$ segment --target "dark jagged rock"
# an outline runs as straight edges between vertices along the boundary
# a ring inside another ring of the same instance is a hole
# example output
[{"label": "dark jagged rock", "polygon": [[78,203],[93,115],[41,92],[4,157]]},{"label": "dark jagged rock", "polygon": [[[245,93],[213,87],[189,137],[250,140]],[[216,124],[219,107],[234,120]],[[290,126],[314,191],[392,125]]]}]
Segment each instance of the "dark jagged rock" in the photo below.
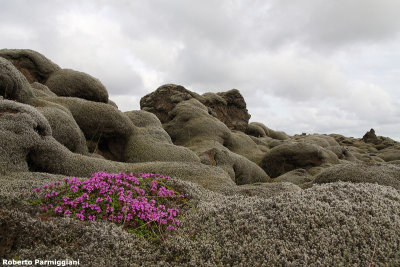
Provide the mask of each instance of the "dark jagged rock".
[{"label": "dark jagged rock", "polygon": [[250,116],[246,108],[246,103],[240,93],[236,88],[226,92],[216,93],[206,93],[202,95],[192,92],[181,85],[167,84],[160,87],[155,91],[143,97],[140,101],[141,109],[155,114],[163,124],[168,122],[171,120],[170,113],[178,103],[194,98],[207,107],[208,107],[208,113],[222,121],[229,129],[234,130],[245,131],[247,127]]},{"label": "dark jagged rock", "polygon": [[[244,132],[248,126],[248,122],[251,117],[247,110],[245,102],[243,97],[237,89],[233,89],[226,92],[221,92],[214,95],[221,97],[210,97],[213,93],[204,94],[203,97],[205,98],[204,102],[201,101],[204,105],[210,108],[215,114],[215,116],[232,130],[238,130]],[[223,100],[221,102],[220,98]]]},{"label": "dark jagged rock", "polygon": [[379,142],[379,141],[375,133],[375,131],[376,130],[372,129],[366,133],[362,138],[363,141],[367,143],[369,143],[378,144]]}]

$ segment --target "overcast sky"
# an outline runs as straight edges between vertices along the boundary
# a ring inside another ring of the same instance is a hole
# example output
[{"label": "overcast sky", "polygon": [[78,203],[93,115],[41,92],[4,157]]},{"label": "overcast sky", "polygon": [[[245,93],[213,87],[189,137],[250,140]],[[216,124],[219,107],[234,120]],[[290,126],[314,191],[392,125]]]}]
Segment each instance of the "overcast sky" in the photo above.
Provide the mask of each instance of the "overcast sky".
[{"label": "overcast sky", "polygon": [[140,109],[140,98],[165,83],[179,84],[198,93],[225,91],[234,88],[238,88],[245,98],[252,121],[259,121],[273,129],[284,131],[291,135],[298,133],[336,133],[360,138],[369,128],[374,128],[377,134],[400,141],[400,15],[400,0],[230,0],[130,0],[56,1],[0,0],[0,48],[28,48],[40,52],[63,68],[70,68],[87,73],[100,79],[107,88],[111,99],[124,111]]}]

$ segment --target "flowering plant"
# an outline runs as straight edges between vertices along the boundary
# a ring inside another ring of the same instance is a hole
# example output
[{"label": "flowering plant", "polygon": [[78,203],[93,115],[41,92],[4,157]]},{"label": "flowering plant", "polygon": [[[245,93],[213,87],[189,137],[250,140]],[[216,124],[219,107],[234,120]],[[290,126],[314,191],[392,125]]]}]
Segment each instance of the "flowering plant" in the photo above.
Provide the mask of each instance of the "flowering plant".
[{"label": "flowering plant", "polygon": [[98,172],[91,175],[89,179],[82,181],[75,177],[65,178],[64,183],[60,181],[52,184],[46,184],[32,190],[40,195],[41,210],[47,214],[70,217],[83,221],[91,221],[106,220],[121,226],[129,232],[148,238],[159,238],[164,239],[164,233],[180,226],[179,216],[184,212],[175,206],[182,207],[188,205],[184,196],[170,188],[167,184],[171,177],[152,173],[141,173],[135,176],[131,173],[110,174],[105,172]]}]

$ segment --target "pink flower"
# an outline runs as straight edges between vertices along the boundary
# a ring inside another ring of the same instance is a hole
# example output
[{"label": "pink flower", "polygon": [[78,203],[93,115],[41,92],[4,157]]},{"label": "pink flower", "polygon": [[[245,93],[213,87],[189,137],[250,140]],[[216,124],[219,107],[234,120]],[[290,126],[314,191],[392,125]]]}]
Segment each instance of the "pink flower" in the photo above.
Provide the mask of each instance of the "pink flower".
[{"label": "pink flower", "polygon": [[75,193],[78,191],[78,186],[74,185],[73,184],[70,188],[71,191]]},{"label": "pink flower", "polygon": [[72,213],[70,210],[66,210],[64,213],[65,216],[69,217]]},{"label": "pink flower", "polygon": [[57,206],[54,210],[54,212],[59,213],[61,213],[62,212],[62,208],[59,206]]}]

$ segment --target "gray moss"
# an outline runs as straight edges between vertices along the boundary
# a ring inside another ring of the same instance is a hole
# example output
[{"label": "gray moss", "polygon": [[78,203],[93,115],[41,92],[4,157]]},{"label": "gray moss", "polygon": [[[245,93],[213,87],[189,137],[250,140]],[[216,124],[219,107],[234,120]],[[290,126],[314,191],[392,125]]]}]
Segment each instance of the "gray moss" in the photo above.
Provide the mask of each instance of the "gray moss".
[{"label": "gray moss", "polygon": [[329,183],[339,181],[345,181],[357,183],[377,183],[381,185],[391,186],[399,190],[400,190],[400,167],[391,164],[373,163],[369,164],[363,163],[346,163],[334,166],[333,166],[324,170],[316,177],[314,182],[319,184],[324,183]]},{"label": "gray moss", "polygon": [[161,123],[155,115],[149,112],[139,110],[141,111],[133,111],[123,113],[127,115],[135,126],[132,134],[129,138],[125,148],[124,157],[126,162],[146,162],[150,161],[179,162],[200,162],[200,160],[196,154],[189,149],[182,146],[178,146],[173,144],[169,135],[162,127]]},{"label": "gray moss", "polygon": [[102,83],[98,79],[91,76],[85,73],[69,69],[62,69],[53,73],[48,79],[45,84],[50,88],[50,90],[59,96],[76,97],[81,98],[92,101],[99,102],[108,103],[108,93],[106,89]]},{"label": "gray moss", "polygon": [[242,156],[255,163],[258,165],[261,161],[263,157],[265,154],[249,136],[242,132],[238,131],[232,131],[230,136],[228,140],[225,141],[224,145],[231,151]]},{"label": "gray moss", "polygon": [[288,172],[274,179],[274,182],[287,182],[292,183],[296,185],[303,185],[312,182],[315,178],[308,172],[304,169],[300,168]]},{"label": "gray moss", "polygon": [[331,151],[323,148],[317,145],[311,144],[304,142],[299,143],[291,141],[288,141],[271,149],[264,157],[260,165],[272,179],[290,171],[299,168],[303,168],[307,169],[325,164],[335,164],[339,163],[338,157]]},{"label": "gray moss", "polygon": [[54,93],[46,86],[45,85],[38,82],[33,82],[31,85],[35,97],[46,97],[48,96],[53,97],[58,96]]},{"label": "gray moss", "polygon": [[4,173],[10,171],[28,171],[29,169],[27,158],[29,151],[45,137],[51,136],[52,132],[50,126],[45,117],[41,114],[33,107],[8,100],[1,100],[0,105],[0,173]]},{"label": "gray moss", "polygon": [[5,59],[0,56],[0,96],[2,96],[6,99],[15,100],[19,102],[28,103],[30,99],[34,96],[33,90],[30,85],[26,78],[14,67],[12,63]]},{"label": "gray moss", "polygon": [[38,111],[44,115],[48,121],[51,127],[52,131],[52,135],[58,142],[62,144],[66,147],[71,151],[77,153],[84,154],[88,154],[88,149],[86,145],[85,137],[83,133],[75,121],[70,111],[64,108],[60,105],[54,104],[49,102],[49,105],[42,107],[37,107]]},{"label": "gray moss", "polygon": [[27,79],[30,83],[37,82],[44,83],[52,73],[60,69],[60,67],[47,58],[41,54],[35,51],[28,49],[0,49],[0,57],[3,57],[11,61],[14,65]]},{"label": "gray moss", "polygon": [[396,266],[400,264],[400,254],[398,249],[400,225],[400,193],[391,187],[369,184],[336,183],[316,186],[306,190],[297,190],[268,197],[225,196],[202,189],[194,184],[178,180],[176,184],[187,190],[197,207],[186,212],[181,221],[181,227],[169,234],[167,239],[161,243],[154,243],[129,234],[112,224],[99,222],[83,223],[73,219],[63,218],[44,220],[17,210],[3,210],[0,214],[0,223],[7,231],[4,237],[12,241],[12,246],[6,252],[5,258],[45,258],[52,257],[78,259],[84,266],[123,266],[127,264],[134,266],[217,266],[255,266],[259,265],[274,266],[369,266]]},{"label": "gray moss", "polygon": [[258,122],[253,122],[249,124],[253,125],[248,129],[250,135],[251,132],[253,136],[260,137],[264,137],[263,133],[262,135],[262,130],[265,134],[265,136],[271,137],[271,138],[279,140],[285,140],[290,138],[287,134],[282,131],[276,131],[271,129],[267,127],[262,123]]},{"label": "gray moss", "polygon": [[[133,130],[133,125],[130,119],[123,113],[114,107],[108,104],[90,101],[73,97],[46,97],[35,101],[43,100],[59,104],[68,109],[71,113],[74,119],[85,136],[86,140],[96,143],[95,150],[100,150],[101,155],[108,159],[118,161],[124,161],[123,155],[127,141]],[[91,152],[95,151],[89,150]]]},{"label": "gray moss", "polygon": [[243,156],[233,152],[227,148],[230,147],[241,153],[246,154],[250,157],[254,157],[249,150],[243,148],[239,148],[240,143],[252,143],[253,145],[255,156],[254,160],[257,161],[259,156],[257,153],[262,153],[253,142],[250,138],[244,139],[238,135],[232,136],[232,133],[226,125],[214,117],[208,114],[208,109],[196,99],[192,99],[178,103],[170,113],[171,120],[164,125],[165,129],[171,137],[173,144],[182,145],[197,153],[200,158],[202,163],[220,167],[226,171],[237,184],[244,184],[258,182],[265,182],[269,180],[268,175],[255,163]]}]

